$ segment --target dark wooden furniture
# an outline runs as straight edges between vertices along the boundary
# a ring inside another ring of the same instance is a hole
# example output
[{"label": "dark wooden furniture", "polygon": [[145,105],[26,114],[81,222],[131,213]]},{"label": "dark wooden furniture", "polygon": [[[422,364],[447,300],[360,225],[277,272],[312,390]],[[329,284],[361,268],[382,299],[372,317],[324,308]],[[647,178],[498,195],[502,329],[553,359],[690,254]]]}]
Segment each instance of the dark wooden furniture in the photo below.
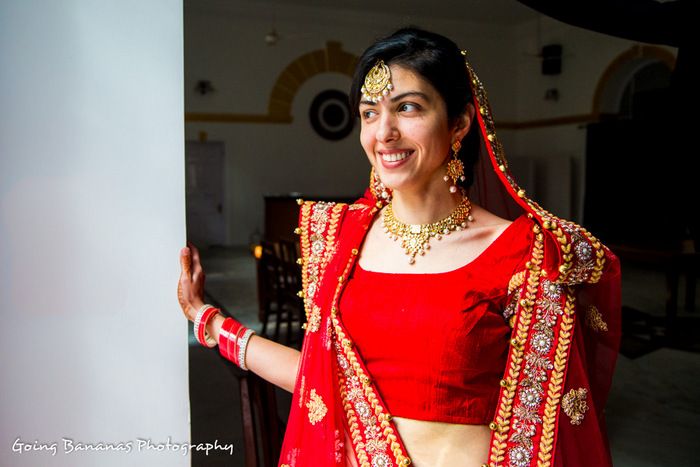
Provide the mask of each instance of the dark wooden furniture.
[{"label": "dark wooden furniture", "polygon": [[[665,273],[666,289],[665,316],[661,318],[656,318],[639,310],[623,307],[623,324],[626,310],[628,316],[632,315],[645,321],[650,329],[655,326],[663,330],[660,345],[677,348],[692,348],[697,346],[697,342],[693,342],[694,329],[700,324],[698,317],[692,317],[678,318],[680,277],[685,277],[685,288],[684,307],[686,312],[693,312],[695,308],[695,299],[697,275],[700,268],[700,253],[685,253],[673,251],[644,248],[626,245],[617,245],[613,244],[609,246],[620,259],[624,273],[625,265],[633,265]],[[651,336],[652,340],[659,337]]]}]

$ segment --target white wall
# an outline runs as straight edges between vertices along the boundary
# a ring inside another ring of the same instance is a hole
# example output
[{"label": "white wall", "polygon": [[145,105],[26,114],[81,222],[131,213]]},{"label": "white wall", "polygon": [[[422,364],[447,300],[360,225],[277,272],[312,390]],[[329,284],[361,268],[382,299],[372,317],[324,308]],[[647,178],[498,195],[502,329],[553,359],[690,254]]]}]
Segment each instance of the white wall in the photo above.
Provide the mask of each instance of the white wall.
[{"label": "white wall", "polygon": [[[0,353],[0,466],[185,466],[190,458],[170,449],[163,452],[139,449],[137,440],[189,442],[186,325],[174,295],[178,274],[177,253],[184,240],[182,3],[178,1],[52,1],[26,0],[0,3],[0,168],[0,311],[2,317]],[[132,443],[132,452],[65,452],[63,438],[98,447],[98,443]],[[56,445],[56,455],[47,450],[20,454],[11,449],[17,438],[36,447]]]}]

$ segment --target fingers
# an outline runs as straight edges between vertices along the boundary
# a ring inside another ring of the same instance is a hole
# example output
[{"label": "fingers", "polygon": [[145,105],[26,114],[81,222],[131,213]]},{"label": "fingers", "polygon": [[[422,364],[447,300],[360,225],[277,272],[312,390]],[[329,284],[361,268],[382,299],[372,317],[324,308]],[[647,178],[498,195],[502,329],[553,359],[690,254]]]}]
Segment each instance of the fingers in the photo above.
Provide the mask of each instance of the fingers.
[{"label": "fingers", "polygon": [[192,252],[192,260],[193,272],[192,276],[193,282],[198,283],[203,282],[204,278],[204,272],[201,263],[200,254],[198,249],[192,244],[188,243],[189,246]]},{"label": "fingers", "polygon": [[186,247],[181,249],[180,256],[180,261],[182,273],[191,278],[191,272],[192,260],[191,253],[189,248]]},{"label": "fingers", "polygon": [[200,255],[198,249],[192,244],[188,242],[188,246],[181,249],[180,254],[181,273],[177,291],[178,301],[187,319],[194,320],[193,309],[194,304],[200,302],[203,293],[204,275],[200,259]]}]

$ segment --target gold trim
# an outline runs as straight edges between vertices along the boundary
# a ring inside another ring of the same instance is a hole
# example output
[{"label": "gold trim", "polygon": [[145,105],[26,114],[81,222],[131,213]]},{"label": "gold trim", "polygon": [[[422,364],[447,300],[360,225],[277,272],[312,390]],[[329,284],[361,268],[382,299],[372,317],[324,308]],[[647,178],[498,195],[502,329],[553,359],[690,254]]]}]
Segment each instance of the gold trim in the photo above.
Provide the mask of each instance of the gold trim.
[{"label": "gold trim", "polygon": [[309,314],[307,325],[308,332],[316,332],[319,330],[321,321],[321,311],[319,307],[315,304],[311,304],[311,311]]},{"label": "gold trim", "polygon": [[[405,466],[410,465],[411,461],[409,457],[405,455],[391,421],[391,416],[385,412],[371,384],[371,380],[365,373],[358,357],[354,351],[352,341],[346,335],[341,325],[338,315],[337,305],[344,283],[339,281],[336,286],[332,302],[331,315],[335,333],[336,349],[339,355],[346,359],[348,364],[345,373],[339,368],[341,394],[353,445],[360,467],[371,466],[369,457],[375,458],[386,455],[378,450],[382,442],[365,445],[357,414],[347,393],[347,378],[357,378],[363,388],[360,393],[355,392],[355,397],[361,397],[372,411],[372,415],[360,414],[360,420],[365,428],[378,426],[367,422],[378,423],[383,437],[382,441],[388,444],[397,466]],[[358,255],[350,254],[341,276],[347,277]],[[373,208],[369,215],[373,216],[378,208]]]},{"label": "gold trim", "polygon": [[542,419],[542,434],[540,440],[540,446],[538,454],[538,467],[549,467],[551,464],[553,445],[558,409],[563,390],[563,382],[573,330],[575,306],[575,296],[570,288],[566,288],[566,301],[559,332],[552,373],[549,379],[546,402]]},{"label": "gold trim", "polygon": [[524,270],[517,273],[513,274],[509,282],[508,287],[508,294],[511,294],[524,283],[525,279],[526,271]]},{"label": "gold trim", "polygon": [[[539,285],[541,274],[541,266],[543,259],[543,236],[540,226],[535,224],[533,228],[535,239],[530,261],[528,262],[525,295],[518,303],[517,318],[514,329],[514,339],[518,342],[526,342],[532,320],[535,298]],[[489,461],[489,465],[498,465],[504,462],[510,424],[517,385],[513,384],[502,385],[502,392],[499,398],[500,402],[495,419],[491,426],[493,431]],[[510,351],[509,365],[506,379],[513,382],[518,381],[522,369],[524,357],[524,346],[512,345]]]}]

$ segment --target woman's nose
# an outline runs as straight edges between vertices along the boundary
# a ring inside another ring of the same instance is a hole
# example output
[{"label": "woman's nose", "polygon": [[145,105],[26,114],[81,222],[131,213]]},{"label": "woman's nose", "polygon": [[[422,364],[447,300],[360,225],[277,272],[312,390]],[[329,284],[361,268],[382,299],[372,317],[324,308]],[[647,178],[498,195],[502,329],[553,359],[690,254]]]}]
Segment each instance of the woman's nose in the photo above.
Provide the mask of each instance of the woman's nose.
[{"label": "woman's nose", "polygon": [[399,133],[396,118],[386,111],[380,118],[379,125],[376,136],[378,141],[383,142],[393,141],[399,138]]}]

